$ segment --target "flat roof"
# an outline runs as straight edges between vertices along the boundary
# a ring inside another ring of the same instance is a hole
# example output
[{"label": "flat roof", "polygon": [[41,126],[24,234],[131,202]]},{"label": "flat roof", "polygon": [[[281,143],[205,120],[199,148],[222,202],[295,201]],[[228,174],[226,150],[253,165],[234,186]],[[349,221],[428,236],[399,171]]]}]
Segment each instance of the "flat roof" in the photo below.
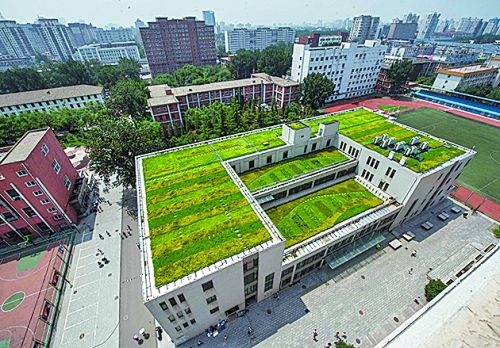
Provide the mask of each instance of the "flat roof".
[{"label": "flat roof", "polygon": [[[201,93],[219,90],[244,87],[263,84],[269,84],[273,83],[283,87],[294,86],[299,86],[298,82],[268,75],[263,73],[257,73],[252,75],[252,77],[244,79],[234,80],[198,85],[194,85],[171,88],[166,84],[151,86],[148,87],[151,97],[148,101],[149,106],[157,106],[171,103],[175,103],[178,101],[176,97],[189,95],[195,93]],[[171,94],[167,95],[166,91],[171,90]]]},{"label": "flat roof", "polygon": [[8,164],[22,161],[26,160],[28,156],[32,153],[46,133],[48,132],[50,128],[45,129],[33,130],[26,133],[18,140],[16,144],[11,147],[9,151],[4,154],[0,161],[0,164]]},{"label": "flat roof", "polygon": [[70,86],[37,90],[0,95],[0,107],[19,105],[31,103],[56,100],[98,94],[102,94],[103,87],[87,85],[73,85],[75,86]]},{"label": "flat roof", "polygon": [[[385,133],[388,139],[394,137],[394,144],[401,141],[405,141],[405,149],[408,145],[412,138],[416,136],[420,137],[419,143],[428,142],[428,150],[418,153],[419,159],[407,156],[405,167],[417,173],[422,173],[432,169],[466,152],[453,144],[442,141],[406,126],[391,121],[385,117],[371,111],[364,109],[357,109],[357,110],[322,116],[304,121],[306,124],[310,125],[312,134],[316,134],[320,123],[331,121],[339,121],[339,133],[357,142],[358,143],[387,157],[394,149],[390,147],[383,148],[379,145],[375,145],[373,142],[375,136],[382,137]],[[403,153],[395,151],[393,159],[399,162],[404,155]]]},{"label": "flat roof", "polygon": [[[265,225],[250,192],[268,186],[266,182],[253,189],[250,180],[243,179],[246,173],[240,174],[243,180],[235,177],[226,161],[286,145],[281,138],[281,125],[203,142],[139,157],[139,179],[143,188],[143,213],[145,217],[145,233],[148,237],[152,266],[156,288],[175,282],[201,270],[272,240],[276,228],[290,238],[291,244],[300,243],[329,228],[382,204],[386,197],[375,196],[357,182],[351,181],[329,187],[329,194],[335,194],[339,190],[338,205],[319,209],[333,211],[332,218],[315,227],[312,233],[307,232],[298,237],[288,233],[287,227],[280,226],[281,221],[289,221],[279,217],[284,205],[276,208],[277,213],[269,213],[275,224]],[[389,121],[384,117],[364,109],[355,109],[347,112],[320,116],[302,121],[316,134],[320,123],[340,121],[340,132],[366,147],[387,155],[389,150],[380,148],[372,143],[373,136],[385,133],[407,141],[419,133]],[[420,134],[422,140],[428,141],[431,148],[426,154],[432,154],[420,162],[409,157],[405,166],[419,173],[432,168],[464,152],[437,140]],[[272,168],[284,171],[283,182],[294,176],[286,174],[286,165],[300,159],[304,169],[299,175],[305,175],[318,168],[338,164],[345,161],[345,156],[337,151],[324,151],[325,158],[317,158],[321,152],[313,153],[311,161],[321,161],[312,168],[300,157],[276,163]],[[299,198],[294,204],[302,204]],[[292,169],[297,174],[297,169],[295,165]]]},{"label": "flat roof", "polygon": [[437,70],[438,73],[445,74],[462,77],[475,75],[479,74],[492,72],[492,73],[497,71],[497,68],[494,68],[484,67],[480,65],[470,65],[472,66],[467,66],[452,68],[441,68]]}]

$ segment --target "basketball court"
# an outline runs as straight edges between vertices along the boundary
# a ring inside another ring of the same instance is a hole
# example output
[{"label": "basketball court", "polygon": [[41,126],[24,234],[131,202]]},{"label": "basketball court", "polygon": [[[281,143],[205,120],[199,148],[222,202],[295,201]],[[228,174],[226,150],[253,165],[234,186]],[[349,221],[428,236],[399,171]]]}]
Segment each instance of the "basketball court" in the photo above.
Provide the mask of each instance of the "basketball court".
[{"label": "basketball court", "polygon": [[0,348],[27,347],[43,347],[47,346],[51,331],[56,317],[60,291],[64,282],[63,277],[70,254],[70,250],[67,242],[71,237],[66,238],[37,247],[22,248],[15,254],[0,259]]}]

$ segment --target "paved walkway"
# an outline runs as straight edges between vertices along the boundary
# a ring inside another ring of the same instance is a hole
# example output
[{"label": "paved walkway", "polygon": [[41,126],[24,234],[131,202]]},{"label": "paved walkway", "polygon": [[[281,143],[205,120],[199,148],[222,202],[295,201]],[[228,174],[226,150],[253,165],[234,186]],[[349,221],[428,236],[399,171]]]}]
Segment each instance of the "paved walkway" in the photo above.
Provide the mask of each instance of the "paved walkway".
[{"label": "paved walkway", "polygon": [[[230,320],[227,330],[216,338],[198,337],[182,345],[186,347],[195,346],[198,338],[204,342],[204,347],[323,347],[329,342],[334,343],[335,332],[346,333],[347,341],[358,347],[371,347],[384,338],[425,304],[424,289],[429,272],[447,262],[449,274],[445,275],[451,279],[464,260],[464,250],[469,251],[468,260],[474,259],[485,246],[498,242],[488,228],[492,226],[492,221],[480,215],[471,215],[466,219],[460,214],[454,214],[445,224],[435,217],[444,209],[448,211],[453,202],[446,200],[439,208],[418,217],[394,231],[396,236],[410,230],[417,236],[410,242],[402,241],[403,247],[395,251],[388,246],[375,253],[362,255],[341,269],[334,272],[325,267],[307,277],[298,284],[281,291],[279,299],[269,299],[249,307],[249,313],[244,317]],[[422,221],[430,220],[436,226],[430,231],[425,231],[419,227]],[[249,325],[254,329],[255,338],[250,338],[247,333]],[[316,328],[318,335],[317,342],[313,341],[312,334]],[[412,250],[417,250],[417,257],[411,257]],[[223,334],[229,338],[224,342]],[[456,265],[450,264],[455,259]],[[420,297],[419,303],[414,302]]]},{"label": "paved walkway", "polygon": [[[124,191],[122,219],[122,235],[127,235],[122,239],[120,298],[120,347],[130,347],[139,346],[132,338],[141,328],[145,328],[147,332],[151,334],[149,339],[144,339],[140,345],[142,347],[157,348],[157,340],[155,334],[155,322],[153,317],[143,303],[141,273],[141,260],[139,250],[137,246],[138,238],[138,227],[134,212],[136,212],[136,197],[129,191]],[[169,337],[163,334],[163,337],[167,338]],[[131,210],[132,214],[126,213]]]},{"label": "paved walkway", "polygon": [[[101,186],[100,195],[105,201],[100,205],[104,211],[89,216],[82,221],[79,228],[86,231],[76,235],[73,258],[67,278],[71,285],[66,286],[55,334],[52,341],[52,346],[57,347],[83,348],[96,347],[118,347],[119,297],[120,267],[120,252],[121,240],[119,233],[121,226],[122,187],[112,189],[104,194]],[[97,264],[104,256],[110,261],[101,268]],[[94,229],[89,230],[88,224]],[[98,250],[102,250],[103,256]]]}]

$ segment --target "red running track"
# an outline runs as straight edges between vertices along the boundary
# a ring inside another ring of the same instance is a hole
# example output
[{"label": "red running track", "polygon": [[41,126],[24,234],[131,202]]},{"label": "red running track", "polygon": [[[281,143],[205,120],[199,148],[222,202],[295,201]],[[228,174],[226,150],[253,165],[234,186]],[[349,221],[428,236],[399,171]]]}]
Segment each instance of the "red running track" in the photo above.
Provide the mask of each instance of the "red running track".
[{"label": "red running track", "polygon": [[357,107],[365,107],[374,110],[378,109],[378,107],[382,105],[393,106],[405,106],[409,108],[405,110],[411,110],[423,107],[432,108],[447,112],[466,118],[498,127],[500,127],[500,121],[478,115],[460,110],[437,104],[421,100],[400,100],[387,97],[382,98],[362,98],[339,102],[325,108],[325,113],[331,113],[345,110]]},{"label": "red running track", "polygon": [[462,202],[473,209],[476,209],[494,219],[500,222],[500,205],[484,197],[477,194],[472,191],[461,186],[458,186],[458,189],[452,194],[454,198]]}]

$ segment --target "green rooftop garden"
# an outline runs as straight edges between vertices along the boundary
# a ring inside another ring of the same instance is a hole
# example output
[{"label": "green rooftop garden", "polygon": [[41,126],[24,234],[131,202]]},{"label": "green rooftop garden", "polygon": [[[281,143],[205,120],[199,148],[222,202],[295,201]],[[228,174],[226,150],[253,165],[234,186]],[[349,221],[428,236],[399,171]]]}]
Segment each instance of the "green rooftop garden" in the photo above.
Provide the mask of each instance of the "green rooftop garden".
[{"label": "green rooftop garden", "polygon": [[241,180],[243,181],[250,191],[256,191],[265,187],[273,185],[313,171],[318,169],[348,160],[348,158],[340,152],[334,149],[327,149],[307,154],[250,171],[244,173],[240,175]]},{"label": "green rooftop garden", "polygon": [[143,164],[148,220],[156,286],[158,287],[178,279],[220,260],[239,253],[271,239],[270,235],[220,162],[220,158],[228,159],[285,144],[272,129],[261,132],[190,148],[162,154],[144,159]]},{"label": "green rooftop garden", "polygon": [[382,204],[382,200],[371,193],[354,179],[350,179],[341,183],[310,194],[271,209],[266,212],[286,240],[286,246],[287,248],[301,242],[346,220],[367,210]]},{"label": "green rooftop garden", "polygon": [[302,129],[307,127],[307,125],[301,122],[292,122],[287,124],[289,127],[295,130],[297,130]]},{"label": "green rooftop garden", "polygon": [[[373,137],[380,136],[385,133],[389,137],[395,137],[397,142],[404,141],[408,144],[414,136],[420,136],[420,142],[428,142],[429,150],[418,155],[423,159],[420,161],[415,158],[408,157],[405,166],[416,172],[423,172],[436,167],[445,162],[464,153],[463,151],[455,147],[429,137],[423,136],[416,132],[409,130],[389,121],[384,117],[369,111],[360,109],[337,115],[331,115],[318,119],[304,122],[312,127],[312,134],[316,134],[319,128],[319,124],[325,121],[331,121],[338,120],[340,123],[339,128],[339,132],[368,148],[387,156],[391,150],[382,148],[378,145],[373,144]],[[403,157],[403,153],[396,153],[394,158],[397,162]]]}]

